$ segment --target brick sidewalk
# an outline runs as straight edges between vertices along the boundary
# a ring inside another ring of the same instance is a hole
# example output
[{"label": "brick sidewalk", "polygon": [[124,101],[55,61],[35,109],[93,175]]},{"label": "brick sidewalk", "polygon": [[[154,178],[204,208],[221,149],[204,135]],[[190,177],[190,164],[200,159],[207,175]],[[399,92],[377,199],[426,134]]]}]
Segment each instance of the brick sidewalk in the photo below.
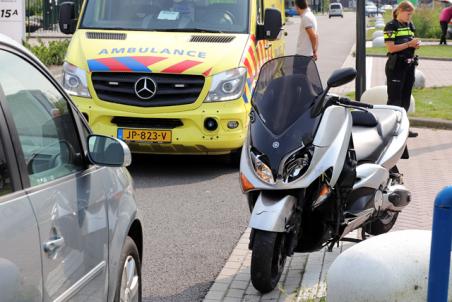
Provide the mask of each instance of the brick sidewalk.
[{"label": "brick sidewalk", "polygon": [[[297,253],[292,257],[288,258],[280,282],[275,290],[265,295],[260,294],[253,286],[250,281],[250,271],[251,253],[248,249],[250,230],[249,227],[241,237],[238,244],[231,254],[225,266],[218,276],[204,300],[206,302],[215,302],[219,301],[230,302],[247,301],[251,302],[256,301],[309,301],[326,295],[326,274],[328,269],[336,257],[352,245],[352,243],[345,242],[341,242],[339,248],[334,248],[333,252],[329,253],[324,248],[320,251],[312,253]],[[356,231],[349,236],[356,237]]]},{"label": "brick sidewalk", "polygon": [[[226,302],[253,301],[317,301],[326,296],[326,274],[330,265],[339,254],[354,244],[342,242],[339,248],[334,248],[333,252],[329,253],[324,250],[308,254],[297,254],[288,259],[279,287],[267,295],[262,295],[254,289],[250,281],[250,269],[251,253],[248,249],[249,234],[251,230],[247,229],[205,298],[206,302],[222,301]],[[431,229],[433,205],[436,194],[444,187],[452,183],[452,131],[427,129],[415,129],[420,135],[416,138],[410,138],[408,144],[411,158],[407,160],[401,160],[398,165],[400,170],[404,175],[405,184],[412,191],[412,200],[410,205],[400,214],[394,230],[412,229]],[[357,238],[355,233],[348,236]]]}]

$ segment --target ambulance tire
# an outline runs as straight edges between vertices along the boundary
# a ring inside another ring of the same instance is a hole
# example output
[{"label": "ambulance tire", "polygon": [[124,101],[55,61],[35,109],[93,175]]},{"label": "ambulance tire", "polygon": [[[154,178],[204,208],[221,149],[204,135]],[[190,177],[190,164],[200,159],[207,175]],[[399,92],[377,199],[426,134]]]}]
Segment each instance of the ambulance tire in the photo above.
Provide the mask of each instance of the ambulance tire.
[{"label": "ambulance tire", "polygon": [[240,162],[242,149],[241,147],[240,149],[234,150],[229,154],[229,160],[232,166],[234,167],[238,167],[240,166]]}]

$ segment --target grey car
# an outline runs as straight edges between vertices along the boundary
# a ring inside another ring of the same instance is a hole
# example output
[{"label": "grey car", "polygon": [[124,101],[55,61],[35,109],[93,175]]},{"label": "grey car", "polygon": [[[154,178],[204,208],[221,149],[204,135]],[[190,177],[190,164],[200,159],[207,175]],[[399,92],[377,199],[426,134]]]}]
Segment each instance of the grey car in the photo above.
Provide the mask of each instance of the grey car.
[{"label": "grey car", "polygon": [[60,86],[41,63],[20,45],[0,34],[0,252],[0,301],[141,301],[142,226],[138,218],[131,176],[125,167],[131,163],[130,151],[125,143],[114,138],[92,134],[83,117]]}]

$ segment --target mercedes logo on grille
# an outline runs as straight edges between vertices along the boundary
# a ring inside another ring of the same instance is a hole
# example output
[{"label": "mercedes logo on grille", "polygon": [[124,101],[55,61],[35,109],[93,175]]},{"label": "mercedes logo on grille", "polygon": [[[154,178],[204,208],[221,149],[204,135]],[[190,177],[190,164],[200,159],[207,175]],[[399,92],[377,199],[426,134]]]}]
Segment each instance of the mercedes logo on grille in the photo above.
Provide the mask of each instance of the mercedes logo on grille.
[{"label": "mercedes logo on grille", "polygon": [[136,95],[141,99],[146,100],[151,99],[156,93],[157,89],[157,85],[154,80],[148,77],[142,77],[135,82],[135,87],[134,85]]}]

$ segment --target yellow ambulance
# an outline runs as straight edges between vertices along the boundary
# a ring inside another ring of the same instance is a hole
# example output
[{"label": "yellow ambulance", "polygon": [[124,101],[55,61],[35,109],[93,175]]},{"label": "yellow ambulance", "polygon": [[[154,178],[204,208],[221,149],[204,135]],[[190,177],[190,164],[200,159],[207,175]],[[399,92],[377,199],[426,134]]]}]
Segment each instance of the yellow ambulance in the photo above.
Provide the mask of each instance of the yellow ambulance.
[{"label": "yellow ambulance", "polygon": [[128,143],[134,153],[194,154],[231,154],[240,149],[247,133],[251,95],[262,64],[273,57],[284,55],[285,48],[281,29],[284,22],[284,0],[85,0],[79,18],[75,18],[74,5],[70,2],[63,3],[60,8],[60,27],[63,32],[73,35],[64,63],[64,86],[88,121],[94,132],[119,138]]}]

